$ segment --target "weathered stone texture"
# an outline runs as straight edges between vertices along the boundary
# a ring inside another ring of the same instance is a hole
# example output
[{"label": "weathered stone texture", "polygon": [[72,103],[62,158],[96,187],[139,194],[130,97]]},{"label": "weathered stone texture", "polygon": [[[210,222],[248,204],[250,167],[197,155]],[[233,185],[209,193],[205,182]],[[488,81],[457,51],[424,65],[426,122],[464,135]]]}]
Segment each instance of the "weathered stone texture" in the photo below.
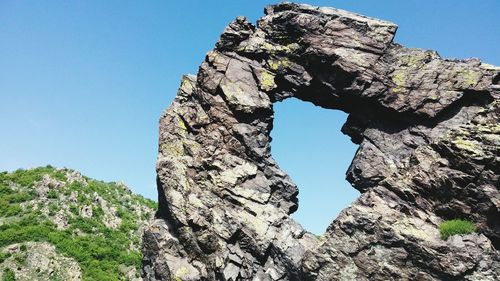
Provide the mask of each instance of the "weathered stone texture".
[{"label": "weathered stone texture", "polygon": [[[161,117],[157,167],[160,208],[156,219],[145,233],[143,274],[146,280],[489,280],[499,277],[500,218],[499,169],[500,127],[498,123],[500,87],[500,69],[476,60],[443,60],[436,52],[406,48],[392,42],[397,26],[391,23],[335,9],[285,3],[268,7],[256,27],[240,16],[226,28],[215,48],[208,53],[196,76],[185,76],[175,100]],[[297,187],[272,159],[270,131],[273,125],[273,102],[294,97],[325,108],[342,110],[350,114],[342,130],[359,148],[347,172],[347,178],[362,194],[351,206],[343,211],[320,239],[306,232],[289,216],[298,208]],[[478,234],[454,236],[445,242],[439,238],[438,225],[445,219],[462,218],[472,220],[478,227]]]}]

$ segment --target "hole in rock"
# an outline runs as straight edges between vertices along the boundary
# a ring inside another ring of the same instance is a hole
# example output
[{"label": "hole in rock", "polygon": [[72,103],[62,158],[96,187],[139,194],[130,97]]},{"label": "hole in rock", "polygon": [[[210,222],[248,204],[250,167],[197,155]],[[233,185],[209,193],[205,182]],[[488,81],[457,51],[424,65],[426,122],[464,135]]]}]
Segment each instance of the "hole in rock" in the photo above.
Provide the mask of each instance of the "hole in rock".
[{"label": "hole in rock", "polygon": [[299,189],[299,206],[297,211],[291,215],[297,221],[308,231],[320,236],[342,210],[351,204],[361,194],[345,180],[345,174],[353,158],[358,146],[352,143],[349,137],[341,133],[340,129],[346,120],[347,114],[339,110],[326,109],[294,98],[290,98],[274,104],[274,123],[272,133],[272,155],[282,170],[288,174]]}]

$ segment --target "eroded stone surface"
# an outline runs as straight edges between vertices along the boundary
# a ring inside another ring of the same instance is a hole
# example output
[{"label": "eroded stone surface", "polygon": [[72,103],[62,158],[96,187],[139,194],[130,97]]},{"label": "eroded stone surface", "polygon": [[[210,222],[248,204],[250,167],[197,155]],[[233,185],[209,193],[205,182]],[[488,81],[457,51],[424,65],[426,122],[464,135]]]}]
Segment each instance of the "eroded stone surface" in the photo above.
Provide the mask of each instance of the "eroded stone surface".
[{"label": "eroded stone surface", "polygon": [[53,280],[59,280],[78,281],[82,280],[82,273],[79,264],[73,259],[58,253],[54,246],[46,242],[29,242],[25,244],[12,244],[0,250],[5,254],[7,253],[11,256],[0,264],[0,279],[4,273],[4,268],[10,268],[15,274],[15,280],[24,281]]},{"label": "eroded stone surface", "polygon": [[[146,280],[479,280],[494,280],[500,273],[499,253],[500,241],[498,174],[500,131],[498,121],[500,86],[500,69],[475,60],[443,60],[436,52],[406,48],[392,42],[397,26],[391,23],[335,9],[285,3],[268,7],[256,27],[240,16],[226,28],[214,50],[208,53],[196,76],[185,76],[174,101],[161,117],[157,167],[160,208],[157,216],[145,233],[143,273]],[[272,158],[270,145],[274,103],[290,97],[298,98],[325,108],[342,110],[350,114],[342,131],[360,146],[347,173],[347,178],[362,194],[356,202],[342,212],[320,239],[309,234],[289,216],[298,208],[298,189]],[[452,237],[447,241],[439,240],[438,223],[451,218],[467,218],[478,226],[479,234]]]}]

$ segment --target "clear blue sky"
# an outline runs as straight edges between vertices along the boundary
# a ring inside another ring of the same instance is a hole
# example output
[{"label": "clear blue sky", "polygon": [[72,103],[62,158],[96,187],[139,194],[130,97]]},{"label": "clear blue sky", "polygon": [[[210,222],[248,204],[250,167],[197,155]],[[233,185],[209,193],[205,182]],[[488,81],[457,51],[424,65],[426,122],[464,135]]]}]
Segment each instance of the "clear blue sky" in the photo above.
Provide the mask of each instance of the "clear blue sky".
[{"label": "clear blue sky", "polygon": [[[11,170],[49,164],[76,169],[91,177],[108,181],[123,180],[135,191],[151,198],[156,198],[155,175],[154,167],[157,148],[158,117],[174,98],[182,73],[195,73],[206,52],[212,48],[226,24],[238,15],[244,15],[254,21],[262,15],[263,7],[271,1],[241,0],[207,1],[18,1],[2,0],[0,7],[0,170]],[[301,206],[295,217],[310,231],[321,234],[339,211],[355,199],[356,193],[344,179],[344,174],[356,149],[339,130],[346,117],[342,112],[327,111],[307,104],[290,100],[277,105],[273,147],[273,155],[299,186]],[[336,7],[396,22],[400,27],[395,40],[407,46],[436,49],[442,56],[461,58],[478,57],[490,63],[500,65],[500,1],[496,0],[427,0],[344,1],[308,1],[309,4]]]}]

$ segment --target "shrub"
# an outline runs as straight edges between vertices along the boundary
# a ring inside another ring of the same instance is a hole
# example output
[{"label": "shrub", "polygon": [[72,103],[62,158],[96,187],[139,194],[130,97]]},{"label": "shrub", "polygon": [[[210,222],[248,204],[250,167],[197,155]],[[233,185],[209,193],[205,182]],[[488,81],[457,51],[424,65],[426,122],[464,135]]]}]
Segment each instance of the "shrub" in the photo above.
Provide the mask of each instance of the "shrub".
[{"label": "shrub", "polygon": [[0,264],[4,262],[5,260],[11,256],[11,254],[9,253],[0,252]]},{"label": "shrub", "polygon": [[8,269],[5,269],[3,274],[2,281],[14,281],[16,280],[15,275],[13,271],[11,269],[7,268]]},{"label": "shrub", "polygon": [[9,187],[8,186],[1,183],[0,184],[0,196],[8,195],[14,193],[14,191]]},{"label": "shrub", "polygon": [[450,220],[442,222],[439,227],[441,239],[446,240],[451,236],[453,235],[460,234],[468,234],[473,233],[477,230],[475,226],[472,222],[464,220],[458,219],[453,219],[455,220]]},{"label": "shrub", "polygon": [[51,176],[57,180],[61,181],[66,182],[67,180],[66,174],[64,170],[54,170]]},{"label": "shrub", "polygon": [[15,216],[21,213],[22,211],[22,209],[19,204],[10,204],[1,199],[0,200],[0,217],[6,217]]},{"label": "shrub", "polygon": [[51,199],[57,199],[58,197],[58,192],[55,190],[49,190],[47,194],[47,197]]},{"label": "shrub", "polygon": [[78,215],[79,213],[79,211],[77,205],[73,204],[71,204],[69,208],[70,212],[74,214],[74,215]]},{"label": "shrub", "polygon": [[53,169],[44,167],[46,168],[40,167],[42,168],[39,168],[28,170],[19,169],[9,174],[8,177],[9,180],[20,185],[24,187],[31,187],[35,184],[34,183],[42,179],[43,175],[46,173],[50,173]]},{"label": "shrub", "polygon": [[26,260],[27,258],[25,254],[18,254],[14,256],[15,261],[20,265],[24,265],[26,264]]},{"label": "shrub", "polygon": [[50,203],[48,207],[49,211],[49,215],[51,216],[55,215],[60,208],[57,203],[53,202],[51,203]]}]

